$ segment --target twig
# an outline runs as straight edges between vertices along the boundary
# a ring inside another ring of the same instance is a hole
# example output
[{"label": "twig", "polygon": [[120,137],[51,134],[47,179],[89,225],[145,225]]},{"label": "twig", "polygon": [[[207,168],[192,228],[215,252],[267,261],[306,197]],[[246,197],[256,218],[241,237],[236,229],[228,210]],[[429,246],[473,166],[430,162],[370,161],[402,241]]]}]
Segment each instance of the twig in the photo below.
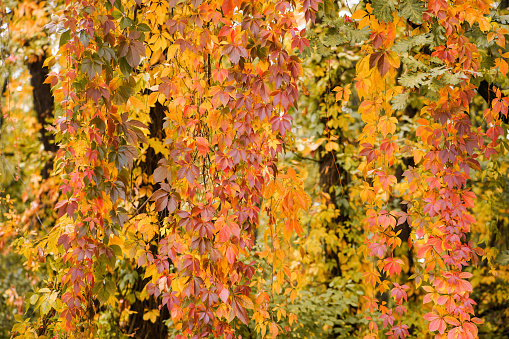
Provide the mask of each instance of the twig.
[{"label": "twig", "polygon": [[136,213],[132,215],[129,219],[129,221],[133,219],[133,218],[139,214],[139,212],[150,200],[154,194],[156,192],[153,192],[151,196],[134,212]]},{"label": "twig", "polygon": [[300,156],[300,155],[295,153],[294,155],[300,159],[302,160],[306,160],[315,162],[319,163],[321,161],[312,158]]}]

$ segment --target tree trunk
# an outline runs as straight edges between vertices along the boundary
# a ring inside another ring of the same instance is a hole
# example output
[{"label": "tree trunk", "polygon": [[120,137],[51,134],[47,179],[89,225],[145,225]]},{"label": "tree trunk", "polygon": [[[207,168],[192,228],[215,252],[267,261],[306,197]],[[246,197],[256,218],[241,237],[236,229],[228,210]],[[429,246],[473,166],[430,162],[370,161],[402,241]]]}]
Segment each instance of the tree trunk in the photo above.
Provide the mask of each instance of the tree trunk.
[{"label": "tree trunk", "polygon": [[[46,127],[51,126],[51,121],[54,114],[54,99],[51,92],[51,85],[44,83],[48,76],[49,71],[47,67],[43,67],[44,60],[47,58],[45,54],[39,57],[36,57],[36,61],[28,63],[28,67],[31,78],[30,82],[33,88],[33,102],[38,121],[41,125],[40,134],[40,138],[46,152],[55,152],[59,149],[54,143],[54,136],[46,130]],[[53,167],[53,158],[51,155],[41,172],[42,179],[47,179]]]},{"label": "tree trunk", "polygon": [[[142,301],[138,300],[131,306],[131,310],[138,312],[130,315],[128,329],[128,335],[134,334],[134,338],[139,339],[162,339],[168,337],[168,331],[166,325],[162,322],[171,317],[166,307],[161,308],[160,314],[155,323],[143,319],[143,314],[147,311],[157,308],[158,304],[152,296]],[[163,141],[166,137],[163,127],[165,112],[165,108],[157,101],[156,105],[150,109],[150,113],[151,122],[149,126],[150,137]],[[158,156],[153,148],[149,147],[146,152],[145,159],[140,165],[142,172],[151,175],[158,166],[158,162],[162,156]],[[138,271],[140,277],[136,286],[136,291],[141,292],[148,282],[148,279],[142,279],[145,273],[140,267]],[[161,221],[164,217],[162,213],[158,213]],[[152,246],[151,250],[154,252],[158,249]],[[159,188],[158,183],[153,191]]]}]

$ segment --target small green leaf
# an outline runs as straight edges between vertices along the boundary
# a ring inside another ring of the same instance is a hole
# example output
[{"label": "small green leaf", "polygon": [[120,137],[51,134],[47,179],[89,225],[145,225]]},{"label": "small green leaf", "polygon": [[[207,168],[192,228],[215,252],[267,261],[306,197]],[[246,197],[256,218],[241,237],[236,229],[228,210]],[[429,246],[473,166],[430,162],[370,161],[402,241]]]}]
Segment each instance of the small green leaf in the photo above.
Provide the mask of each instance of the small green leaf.
[{"label": "small green leaf", "polygon": [[401,93],[397,95],[394,96],[391,102],[392,108],[395,110],[401,110],[405,109],[408,104],[409,94],[409,92],[405,92],[407,93]]},{"label": "small green leaf", "polygon": [[63,32],[60,37],[59,46],[60,47],[66,44],[70,39],[70,30],[66,30],[68,31]]},{"label": "small green leaf", "polygon": [[[420,47],[424,45],[429,45],[432,41],[431,35],[427,33],[426,34],[422,34],[411,37],[407,39],[400,39],[390,48],[394,51],[401,54],[402,53],[410,51],[414,47]],[[404,58],[402,61],[404,62]]]},{"label": "small green leaf", "polygon": [[112,15],[115,20],[117,20],[123,16],[122,13],[116,10],[114,10],[112,14]]},{"label": "small green leaf", "polygon": [[142,23],[137,26],[137,30],[141,32],[150,32],[151,30],[149,26],[145,23]]},{"label": "small green leaf", "polygon": [[405,0],[400,3],[399,8],[399,15],[404,18],[416,24],[422,24],[422,18],[425,11],[424,4],[421,0]]},{"label": "small green leaf", "polygon": [[120,28],[123,29],[124,29],[131,26],[132,22],[132,20],[131,19],[127,17],[123,17],[120,22]]},{"label": "small green leaf", "polygon": [[393,20],[393,12],[395,12],[395,7],[397,3],[397,0],[374,0],[372,1],[373,7],[373,13],[378,20],[386,23],[394,21]]},{"label": "small green leaf", "polygon": [[496,258],[495,261],[499,264],[504,266],[509,265],[509,250],[504,250],[506,251],[501,251]]},{"label": "small green leaf", "polygon": [[365,27],[361,30],[349,26],[345,26],[345,28],[344,33],[345,31],[347,41],[349,42],[351,46],[364,41],[367,40],[370,34],[370,30],[366,27]]},{"label": "small green leaf", "polygon": [[425,80],[426,78],[429,74],[427,73],[420,72],[418,73],[409,73],[404,75],[400,77],[399,81],[401,85],[405,87],[410,88],[416,87],[416,88],[420,87]]}]

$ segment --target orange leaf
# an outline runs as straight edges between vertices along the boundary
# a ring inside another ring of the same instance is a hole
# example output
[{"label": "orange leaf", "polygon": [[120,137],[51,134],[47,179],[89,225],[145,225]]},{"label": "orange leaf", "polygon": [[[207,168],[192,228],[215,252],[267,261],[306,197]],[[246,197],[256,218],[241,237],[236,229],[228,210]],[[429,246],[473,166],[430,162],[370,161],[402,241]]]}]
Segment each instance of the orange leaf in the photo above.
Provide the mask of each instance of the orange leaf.
[{"label": "orange leaf", "polygon": [[506,61],[501,58],[496,58],[495,61],[495,67],[498,67],[501,73],[505,75],[507,74],[508,70],[508,65]]},{"label": "orange leaf", "polygon": [[355,11],[351,17],[351,19],[356,20],[361,19],[368,14],[367,13],[367,12],[363,10],[359,10]]}]

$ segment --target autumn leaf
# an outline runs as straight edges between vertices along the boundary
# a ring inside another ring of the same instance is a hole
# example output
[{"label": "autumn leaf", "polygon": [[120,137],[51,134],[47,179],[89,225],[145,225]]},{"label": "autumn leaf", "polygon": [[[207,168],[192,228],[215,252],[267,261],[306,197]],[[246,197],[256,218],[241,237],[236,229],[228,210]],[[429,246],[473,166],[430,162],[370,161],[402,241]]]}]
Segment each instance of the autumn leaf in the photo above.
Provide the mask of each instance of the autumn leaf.
[{"label": "autumn leaf", "polygon": [[401,272],[401,265],[405,265],[401,259],[393,258],[387,258],[383,260],[385,261],[384,271],[388,272],[391,276],[395,274],[400,274]]}]

